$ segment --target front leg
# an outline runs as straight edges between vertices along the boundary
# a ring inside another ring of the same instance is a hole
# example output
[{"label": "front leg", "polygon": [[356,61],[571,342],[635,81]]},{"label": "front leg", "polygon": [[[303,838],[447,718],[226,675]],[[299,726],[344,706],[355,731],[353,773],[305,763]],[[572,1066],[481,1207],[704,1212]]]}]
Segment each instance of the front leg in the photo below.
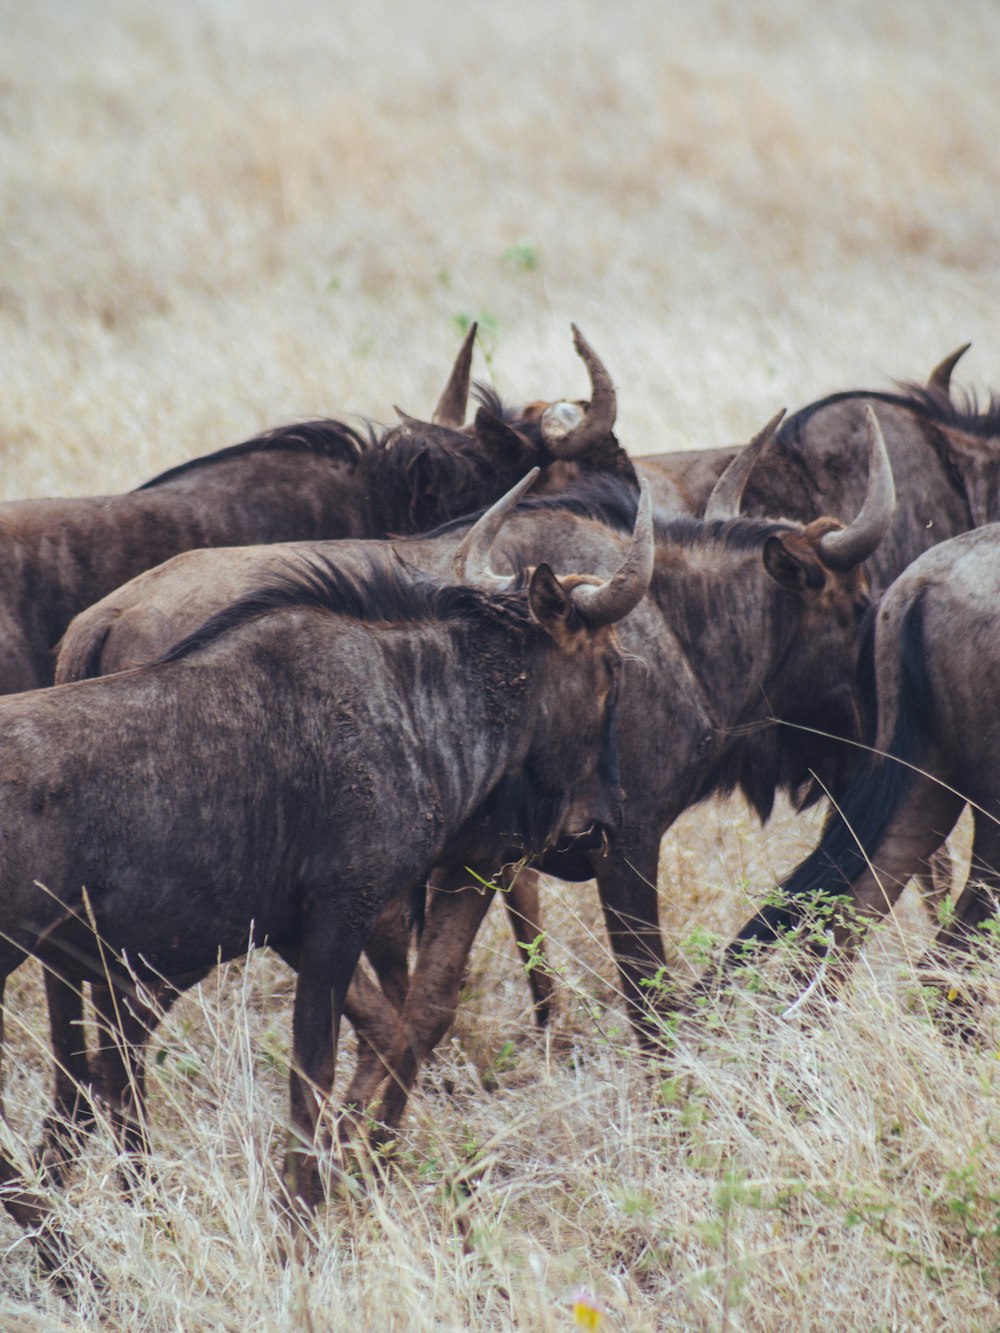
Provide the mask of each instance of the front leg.
[{"label": "front leg", "polygon": [[593,858],[602,907],[611,944],[622,985],[622,991],[639,1044],[647,1054],[660,1049],[661,1030],[658,1016],[668,1008],[661,992],[667,964],[663,950],[656,882],[659,857],[659,839],[624,829],[607,856]]},{"label": "front leg", "polygon": [[523,955],[522,962],[528,962],[529,954],[535,965],[528,969],[527,978],[534,1002],[535,1024],[540,1028],[546,1027],[551,1019],[554,987],[551,975],[546,965],[544,951],[537,943],[544,934],[539,895],[540,878],[537,872],[525,866],[503,868],[501,879],[504,903],[515,939]]},{"label": "front leg", "polygon": [[312,1212],[322,1197],[316,1146],[325,1113],[329,1106],[335,1072],[337,1039],[348,988],[372,924],[373,913],[334,911],[330,905],[320,903],[305,913],[293,1013],[293,1046],[289,1080],[290,1124],[282,1174],[284,1193],[296,1214]]},{"label": "front leg", "polygon": [[461,867],[437,872],[403,1014],[407,1044],[390,1072],[390,1081],[375,1119],[391,1128],[399,1123],[421,1064],[453,1024],[470,947],[495,894],[471,883],[468,873]]}]

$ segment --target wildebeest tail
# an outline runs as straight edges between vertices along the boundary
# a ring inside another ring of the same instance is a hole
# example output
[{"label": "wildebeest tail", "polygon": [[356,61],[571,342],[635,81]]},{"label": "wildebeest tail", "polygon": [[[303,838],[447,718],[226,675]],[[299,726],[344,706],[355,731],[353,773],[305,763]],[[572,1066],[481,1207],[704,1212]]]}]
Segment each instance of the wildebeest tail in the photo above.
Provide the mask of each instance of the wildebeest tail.
[{"label": "wildebeest tail", "polygon": [[[899,642],[900,661],[893,733],[885,755],[872,753],[828,817],[819,844],[779,887],[777,900],[764,908],[745,925],[727,951],[730,957],[739,958],[744,941],[772,941],[778,934],[799,924],[805,904],[820,894],[841,895],[859,878],[876,851],[930,747],[933,702],[923,646],[923,605],[921,592],[904,615]],[[886,709],[886,699],[878,702],[879,713]]]}]

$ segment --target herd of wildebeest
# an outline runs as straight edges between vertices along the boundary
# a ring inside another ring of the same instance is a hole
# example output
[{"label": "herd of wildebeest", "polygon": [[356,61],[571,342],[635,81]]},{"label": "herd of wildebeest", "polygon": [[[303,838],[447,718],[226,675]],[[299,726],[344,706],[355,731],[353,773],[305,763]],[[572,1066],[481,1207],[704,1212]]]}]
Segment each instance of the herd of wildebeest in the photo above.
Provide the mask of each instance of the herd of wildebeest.
[{"label": "herd of wildebeest", "polygon": [[[1000,401],[981,405],[950,386],[959,348],[923,382],[891,392],[843,391],[772,421],[747,445],[630,457],[615,439],[616,389],[596,353],[573,329],[592,386],[589,402],[539,401],[511,409],[481,386],[473,424],[467,418],[474,326],[432,416],[376,432],[325,419],[283,427],[178,466],[123,496],[10,501],[0,506],[0,692],[0,983],[30,955],[43,962],[56,1086],[32,1181],[0,1157],[0,1199],[53,1263],[65,1252],[53,1237],[50,1198],[102,1103],[132,1151],[142,1152],[143,1049],[156,1020],[179,993],[252,942],[271,947],[295,969],[289,1130],[280,1191],[293,1216],[321,1198],[315,1139],[365,1124],[376,1137],[397,1125],[421,1063],[452,1023],[468,952],[498,882],[522,943],[542,933],[536,870],[573,881],[596,880],[614,956],[640,1044],[656,1049],[664,1010],[692,1002],[666,986],[656,884],[660,839],[683,810],[715,794],[740,791],[763,821],[782,791],[798,805],[832,800],[820,844],[733,942],[722,965],[799,924],[823,894],[847,895],[859,909],[828,918],[842,959],[856,943],[860,921],[885,913],[910,877],[923,875],[968,799],[975,813],[974,873],[938,933],[938,950],[966,948],[994,904],[1000,842],[1000,526]],[[329,1108],[341,1014],[359,1033],[357,1065],[337,1119]],[[81,991],[113,1033],[87,1052]],[[530,969],[537,1016],[545,1022],[552,986],[543,967]]]}]

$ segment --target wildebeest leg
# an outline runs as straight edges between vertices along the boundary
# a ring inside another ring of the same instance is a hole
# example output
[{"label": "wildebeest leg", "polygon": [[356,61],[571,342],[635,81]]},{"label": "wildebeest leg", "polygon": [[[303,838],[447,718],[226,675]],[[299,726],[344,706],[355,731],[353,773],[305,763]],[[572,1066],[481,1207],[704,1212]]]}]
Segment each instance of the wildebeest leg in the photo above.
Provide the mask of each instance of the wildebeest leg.
[{"label": "wildebeest leg", "polygon": [[[0,1149],[0,1204],[20,1227],[33,1233],[32,1240],[40,1265],[47,1273],[59,1269],[70,1255],[66,1244],[55,1226],[51,1206],[46,1200],[28,1187],[21,1173],[13,1162]],[[2,1094],[3,1088],[4,1042],[5,1031],[3,1002],[7,969],[0,976],[0,1118],[5,1118]],[[20,958],[16,956],[10,959],[10,971],[18,964]]]},{"label": "wildebeest leg", "polygon": [[647,1052],[659,1049],[659,1030],[654,1011],[665,1011],[671,1006],[661,984],[667,971],[661,936],[656,878],[659,855],[659,839],[640,835],[625,839],[624,834],[617,839],[608,856],[595,861],[596,876],[609,937],[621,980],[623,993],[640,1044]]},{"label": "wildebeest leg", "polygon": [[31,1241],[42,1271],[57,1276],[72,1257],[72,1248],[61,1233],[55,1221],[51,1204],[28,1188],[16,1166],[0,1151],[0,1203],[18,1225],[31,1233]]},{"label": "wildebeest leg", "polygon": [[44,1120],[39,1156],[41,1164],[54,1183],[61,1183],[79,1134],[92,1129],[94,1121],[92,1081],[84,1031],[82,983],[68,980],[49,967],[44,967],[44,981],[49,1017],[50,1037],[54,1067],[53,1111]]},{"label": "wildebeest leg", "polygon": [[540,878],[536,872],[527,867],[507,867],[501,877],[504,903],[524,964],[532,963],[527,969],[527,977],[534,1001],[534,1013],[537,1026],[544,1028],[550,1020],[552,1007],[553,981],[545,965],[544,949],[539,940],[544,935],[540,906]]},{"label": "wildebeest leg", "polygon": [[[358,1052],[355,1072],[344,1097],[343,1108],[349,1119],[351,1113],[365,1108],[375,1095],[392,1061],[397,1058],[406,1040],[401,1011],[386,998],[382,990],[372,982],[359,965],[351,979],[344,1005],[344,1015],[355,1029],[358,1040]],[[275,946],[281,958],[295,971],[299,971],[300,953],[297,945],[287,946]],[[345,1121],[343,1138],[349,1137],[349,1124]]]},{"label": "wildebeest leg", "polygon": [[440,872],[429,906],[404,1009],[406,1045],[390,1074],[390,1081],[375,1118],[388,1127],[398,1125],[421,1063],[453,1024],[470,947],[494,895],[470,886],[468,872],[458,869]]},{"label": "wildebeest leg", "polygon": [[405,1050],[406,1034],[401,1011],[388,1001],[382,991],[358,968],[352,978],[344,1008],[345,1015],[355,1028],[358,1039],[357,1066],[342,1103],[346,1118],[343,1125],[343,1138],[348,1136],[351,1116],[367,1107],[375,1096],[389,1069],[397,1063]]},{"label": "wildebeest leg", "polygon": [[302,929],[299,968],[293,1011],[293,1047],[290,1074],[290,1126],[281,1178],[287,1199],[295,1209],[313,1210],[321,1194],[315,1145],[322,1118],[328,1108],[334,1077],[339,1026],[350,982],[371,927],[371,917],[364,921],[360,912],[352,918],[338,920],[331,911],[315,910],[306,913]]},{"label": "wildebeest leg", "polygon": [[384,993],[396,1008],[402,1010],[409,982],[408,957],[411,932],[408,905],[404,898],[396,898],[385,907],[379,917],[365,946],[365,952],[372,965]]},{"label": "wildebeest leg", "polygon": [[[919,776],[914,778],[876,849],[870,853],[869,863],[850,888],[851,911],[836,922],[832,930],[833,942],[839,954],[837,972],[841,973],[856,951],[863,933],[863,919],[881,919],[893,907],[906,883],[916,874],[926,871],[929,860],[949,835],[964,806],[963,800],[945,787],[929,778]],[[925,765],[928,772],[935,771],[932,760]]]},{"label": "wildebeest leg", "polygon": [[1000,887],[1000,826],[997,821],[997,810],[975,809],[974,814],[974,836],[969,879],[956,903],[952,920],[940,928],[934,946],[935,955],[942,956],[944,950],[957,948],[967,952],[974,941],[976,929],[997,912]]},{"label": "wildebeest leg", "polygon": [[207,968],[195,974],[188,975],[177,987],[165,982],[150,987],[154,1001],[148,1006],[135,995],[114,987],[92,985],[92,998],[100,1023],[100,1042],[97,1050],[98,1086],[123,1149],[134,1159],[140,1159],[148,1150],[145,1131],[145,1061],[148,1039],[157,1025],[185,990],[203,979],[211,969]]}]

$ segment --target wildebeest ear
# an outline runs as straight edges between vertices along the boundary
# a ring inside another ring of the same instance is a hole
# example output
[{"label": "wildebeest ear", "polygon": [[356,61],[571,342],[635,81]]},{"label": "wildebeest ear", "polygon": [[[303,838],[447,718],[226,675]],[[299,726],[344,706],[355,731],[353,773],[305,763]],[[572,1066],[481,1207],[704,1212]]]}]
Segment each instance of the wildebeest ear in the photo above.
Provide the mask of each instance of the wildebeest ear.
[{"label": "wildebeest ear", "polygon": [[531,576],[528,590],[529,606],[536,621],[551,634],[555,635],[565,626],[573,609],[572,601],[557,579],[549,565],[543,563],[536,567]]},{"label": "wildebeest ear", "polygon": [[778,584],[792,591],[799,592],[813,581],[810,577],[811,572],[807,563],[787,546],[781,537],[772,535],[766,539],[763,550],[763,562],[768,573]]},{"label": "wildebeest ear", "polygon": [[475,436],[482,444],[502,450],[509,450],[517,457],[528,443],[522,435],[497,416],[484,407],[480,407],[476,413],[475,424]]}]

